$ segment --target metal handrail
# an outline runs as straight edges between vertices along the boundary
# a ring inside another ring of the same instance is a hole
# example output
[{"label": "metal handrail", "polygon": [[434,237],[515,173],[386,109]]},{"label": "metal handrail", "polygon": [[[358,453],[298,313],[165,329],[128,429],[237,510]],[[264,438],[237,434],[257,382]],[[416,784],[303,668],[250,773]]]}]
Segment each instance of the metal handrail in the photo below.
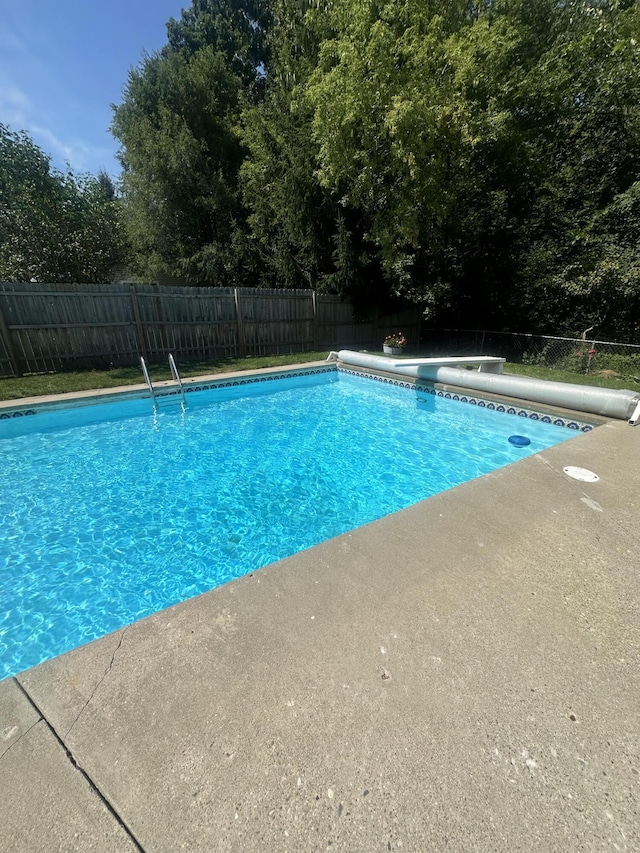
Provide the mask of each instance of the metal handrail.
[{"label": "metal handrail", "polygon": [[151,394],[153,400],[155,405],[155,391],[151,382],[150,378],[145,361],[144,357],[141,357],[140,360],[143,373],[145,380]]},{"label": "metal handrail", "polygon": [[181,393],[184,394],[183,386],[173,355],[169,354],[168,358],[169,360],[169,364],[173,379],[178,383]]},{"label": "metal handrail", "polygon": [[170,368],[173,378],[178,384],[182,398],[182,402],[183,410],[186,402],[185,394],[182,381],[177,368],[173,355],[170,353],[168,358]]}]

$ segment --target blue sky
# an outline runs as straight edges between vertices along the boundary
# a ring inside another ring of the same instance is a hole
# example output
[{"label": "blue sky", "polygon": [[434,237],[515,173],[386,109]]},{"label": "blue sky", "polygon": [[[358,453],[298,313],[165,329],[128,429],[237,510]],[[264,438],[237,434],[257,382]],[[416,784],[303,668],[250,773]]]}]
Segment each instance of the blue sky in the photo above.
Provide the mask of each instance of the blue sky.
[{"label": "blue sky", "polygon": [[53,167],[65,170],[67,161],[75,172],[96,172],[102,168],[114,176],[121,170],[115,156],[118,144],[109,131],[112,114],[110,105],[121,101],[129,69],[139,63],[144,51],[154,52],[166,44],[166,23],[171,17],[178,18],[182,9],[191,6],[189,0],[78,0],[0,0],[0,123],[9,125],[13,131],[26,130],[42,150],[50,156]]}]

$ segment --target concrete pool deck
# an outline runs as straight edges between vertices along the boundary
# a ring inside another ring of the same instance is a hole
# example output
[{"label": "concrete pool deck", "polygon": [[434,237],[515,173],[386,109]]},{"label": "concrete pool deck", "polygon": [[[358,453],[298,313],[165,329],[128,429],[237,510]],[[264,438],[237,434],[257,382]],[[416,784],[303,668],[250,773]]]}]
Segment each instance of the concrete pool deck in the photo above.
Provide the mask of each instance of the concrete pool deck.
[{"label": "concrete pool deck", "polygon": [[[223,586],[0,683],[0,848],[13,851],[66,850],[127,851],[417,851],[640,851],[640,474],[640,430],[612,420],[590,432]],[[601,477],[597,483],[580,483],[562,473],[568,464],[589,468]]]}]

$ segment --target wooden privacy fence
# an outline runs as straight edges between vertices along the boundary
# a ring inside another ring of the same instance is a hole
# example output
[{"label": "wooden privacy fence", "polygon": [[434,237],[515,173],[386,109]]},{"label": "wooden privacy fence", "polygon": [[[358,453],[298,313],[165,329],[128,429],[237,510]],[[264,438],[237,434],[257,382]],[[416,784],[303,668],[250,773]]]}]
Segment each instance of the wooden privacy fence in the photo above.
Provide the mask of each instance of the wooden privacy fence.
[{"label": "wooden privacy fence", "polygon": [[170,352],[185,362],[251,355],[266,355],[352,347],[381,349],[384,336],[400,329],[410,342],[417,343],[419,334],[419,312],[413,305],[394,315],[362,322],[355,319],[352,306],[336,297],[305,290],[171,286],[136,284],[84,284],[0,283],[0,376],[73,369],[135,365],[143,355],[149,363],[164,362]]}]

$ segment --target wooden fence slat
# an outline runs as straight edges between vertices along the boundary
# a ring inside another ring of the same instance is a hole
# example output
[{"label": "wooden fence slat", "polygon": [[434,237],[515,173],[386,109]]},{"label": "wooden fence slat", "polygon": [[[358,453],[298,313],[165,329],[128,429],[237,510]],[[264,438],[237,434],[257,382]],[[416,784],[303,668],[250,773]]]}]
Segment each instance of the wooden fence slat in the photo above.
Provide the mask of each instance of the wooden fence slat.
[{"label": "wooden fence slat", "polygon": [[234,288],[234,298],[236,310],[237,332],[237,337],[240,357],[246,357],[246,351],[243,316],[242,312],[242,308],[238,291],[238,288]]},{"label": "wooden fence slat", "polygon": [[164,322],[164,315],[162,299],[159,289],[159,285],[154,285],[155,295],[155,301],[154,301],[156,313],[157,321],[159,324],[159,332],[161,344],[164,351],[168,353],[169,347],[169,341],[166,326]]},{"label": "wooden fence slat", "polygon": [[136,290],[135,285],[131,284],[130,287],[130,296],[137,329],[140,351],[146,362],[148,358],[146,343],[144,333],[141,322]]},{"label": "wooden fence slat", "polygon": [[20,364],[15,350],[13,344],[10,333],[5,321],[1,304],[0,306],[0,339],[10,360],[15,375],[19,377],[22,375]]},{"label": "wooden fence slat", "polygon": [[315,290],[312,293],[313,321],[313,335],[312,333],[313,341],[313,351],[318,351],[318,296]]}]

